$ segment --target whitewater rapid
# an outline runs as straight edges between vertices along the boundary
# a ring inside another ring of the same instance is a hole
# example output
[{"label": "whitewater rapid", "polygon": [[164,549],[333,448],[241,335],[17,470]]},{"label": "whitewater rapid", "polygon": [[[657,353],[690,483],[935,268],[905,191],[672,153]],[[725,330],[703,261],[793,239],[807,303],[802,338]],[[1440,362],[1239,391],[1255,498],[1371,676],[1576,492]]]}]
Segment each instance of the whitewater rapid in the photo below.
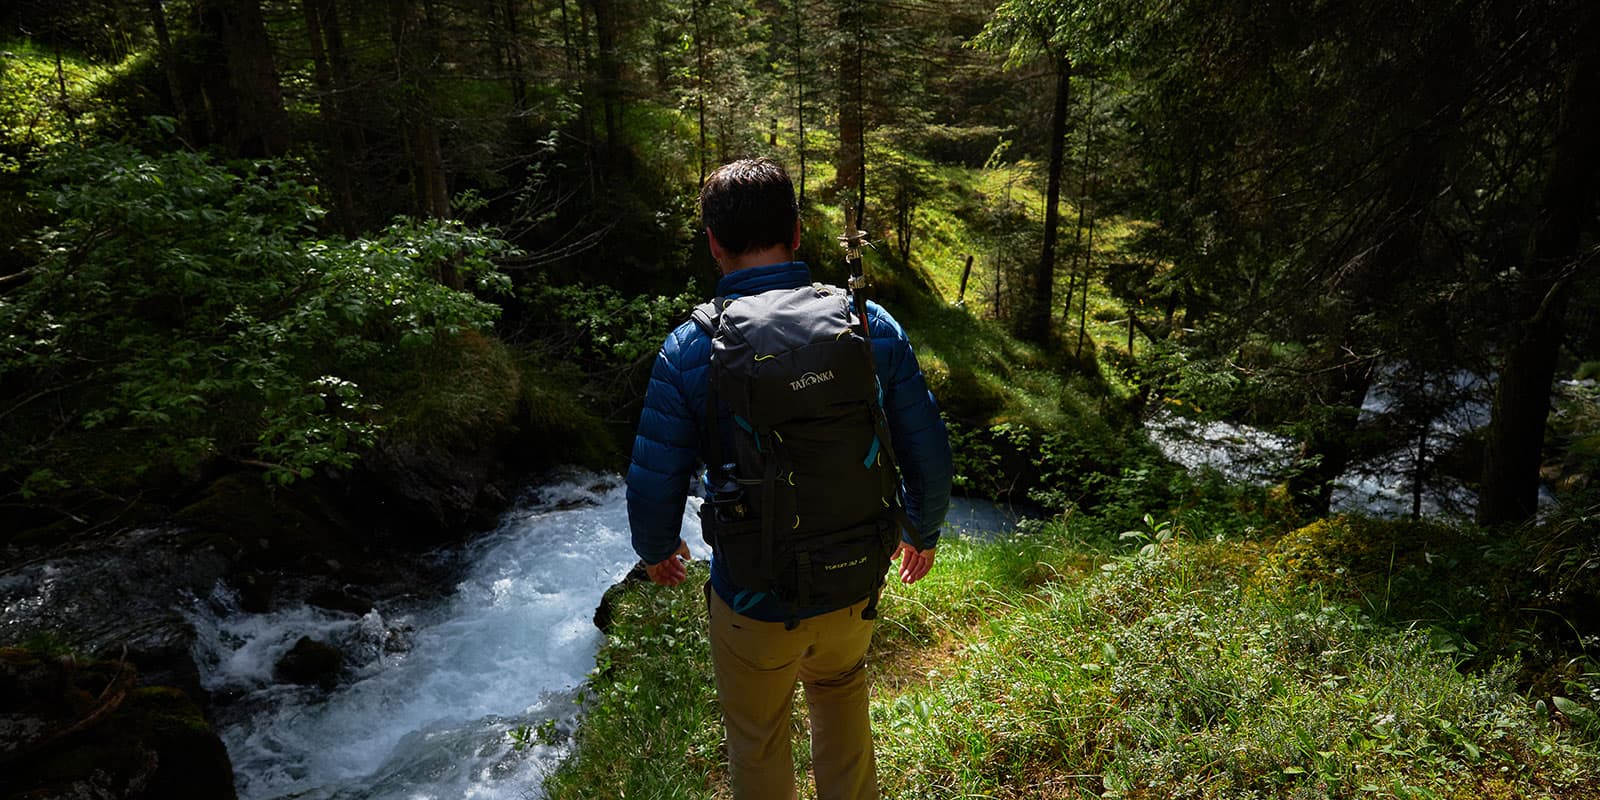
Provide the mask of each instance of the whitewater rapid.
[{"label": "whitewater rapid", "polygon": [[[623,490],[615,478],[594,478],[538,488],[537,497],[507,514],[498,528],[468,548],[466,574],[452,594],[433,607],[404,613],[376,609],[362,618],[308,607],[264,615],[239,612],[224,593],[200,605],[193,620],[200,633],[202,680],[208,690],[228,696],[242,718],[225,723],[220,731],[234,764],[240,800],[522,800],[539,796],[543,778],[567,754],[566,736],[516,749],[508,732],[526,726],[570,732],[577,714],[575,694],[593,667],[601,636],[591,619],[604,591],[628,572],[636,559],[630,546]],[[347,677],[331,692],[273,682],[273,665],[304,635],[334,645],[346,654]],[[709,555],[699,536],[695,499],[684,510],[684,537],[698,559]]]}]

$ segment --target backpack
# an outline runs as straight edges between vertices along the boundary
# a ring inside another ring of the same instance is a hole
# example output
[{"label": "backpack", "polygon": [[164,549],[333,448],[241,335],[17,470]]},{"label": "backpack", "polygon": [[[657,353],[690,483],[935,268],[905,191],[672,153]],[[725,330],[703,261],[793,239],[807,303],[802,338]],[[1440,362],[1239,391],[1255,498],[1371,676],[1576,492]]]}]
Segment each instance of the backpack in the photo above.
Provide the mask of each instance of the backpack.
[{"label": "backpack", "polygon": [[[791,628],[797,609],[849,605],[871,597],[862,618],[875,619],[877,599],[903,526],[921,543],[905,515],[864,314],[843,289],[819,284],[726,299],[717,298],[696,308],[692,318],[713,338],[706,415],[710,449],[707,502],[700,509],[703,534],[740,587],[774,595],[789,608]],[[718,399],[733,410],[732,442],[722,442]]]}]

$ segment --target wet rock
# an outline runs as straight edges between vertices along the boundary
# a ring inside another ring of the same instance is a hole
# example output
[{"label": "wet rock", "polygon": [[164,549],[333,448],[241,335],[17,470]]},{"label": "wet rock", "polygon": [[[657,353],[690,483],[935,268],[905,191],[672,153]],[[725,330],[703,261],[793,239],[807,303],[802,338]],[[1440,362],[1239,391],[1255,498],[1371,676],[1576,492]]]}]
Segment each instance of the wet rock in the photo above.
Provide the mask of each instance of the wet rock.
[{"label": "wet rock", "polygon": [[209,702],[209,693],[203,688],[198,668],[193,658],[193,647],[197,633],[189,621],[174,613],[149,619],[149,624],[142,629],[126,631],[124,638],[112,642],[92,652],[96,658],[111,661],[126,661],[137,666],[140,684],[148,686],[165,686],[180,689],[203,707]]},{"label": "wet rock", "polygon": [[355,561],[356,550],[347,531],[354,530],[327,491],[311,481],[284,491],[268,485],[256,474],[234,473],[215,480],[198,499],[176,512],[177,521],[188,528],[185,539],[195,545],[204,544],[226,554],[238,570],[256,572],[291,571],[313,574],[337,573],[328,563]]},{"label": "wet rock", "polygon": [[279,580],[276,576],[253,570],[245,570],[233,576],[229,582],[235,590],[240,609],[250,613],[264,613],[270,610],[273,596]]},{"label": "wet rock", "polygon": [[175,685],[200,697],[198,676],[190,654],[195,632],[180,610],[197,596],[207,596],[227,569],[227,560],[213,549],[187,546],[181,533],[167,529],[133,529],[77,547],[63,547],[56,553],[9,569],[0,576],[0,646],[15,646],[44,638],[62,649],[112,660],[125,659],[135,665],[146,682]]},{"label": "wet rock", "polygon": [[641,559],[623,579],[614,584],[605,591],[594,613],[593,620],[597,628],[603,633],[609,633],[615,615],[614,606],[623,591],[631,584],[650,581],[644,563]]},{"label": "wet rock", "polygon": [[328,644],[314,640],[307,636],[299,639],[293,647],[275,664],[274,675],[280,680],[301,685],[316,685],[324,689],[330,689],[336,684],[339,672],[343,665],[343,654],[336,648]]},{"label": "wet rock", "polygon": [[445,453],[426,443],[406,441],[380,443],[363,461],[361,470],[366,492],[375,500],[386,526],[410,538],[422,540],[437,540],[466,529],[470,523],[481,521],[476,513],[477,501],[493,470],[493,457],[486,452],[467,455]]},{"label": "wet rock", "polygon": [[409,652],[414,646],[414,626],[404,623],[389,627],[385,630],[382,645],[383,652],[392,654]]},{"label": "wet rock", "polygon": [[145,790],[145,797],[205,800],[218,800],[235,797],[233,768],[225,746],[214,733],[198,710],[183,693],[158,687],[141,690],[136,694],[133,705],[134,713],[141,714],[148,731],[145,739],[155,752],[156,769]]},{"label": "wet rock", "polygon": [[307,597],[306,602],[311,606],[363,616],[374,608],[371,600],[345,590],[323,587],[312,591]]}]

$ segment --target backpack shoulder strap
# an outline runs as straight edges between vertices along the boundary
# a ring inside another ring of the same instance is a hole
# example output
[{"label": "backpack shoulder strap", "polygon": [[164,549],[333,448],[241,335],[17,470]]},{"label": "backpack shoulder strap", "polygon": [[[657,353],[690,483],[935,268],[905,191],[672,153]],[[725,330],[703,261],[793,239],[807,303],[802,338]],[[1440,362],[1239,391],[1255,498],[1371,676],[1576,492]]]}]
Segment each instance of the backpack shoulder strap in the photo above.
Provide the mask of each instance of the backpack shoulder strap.
[{"label": "backpack shoulder strap", "polygon": [[[710,461],[708,465],[713,470],[722,468],[722,446],[718,422],[717,405],[717,384],[714,368],[708,368],[708,374],[704,423],[710,451]],[[710,337],[715,338],[721,314],[722,302],[720,297],[695,306],[690,316],[698,327]]]},{"label": "backpack shoulder strap", "polygon": [[691,313],[691,317],[696,324],[709,335],[715,335],[716,330],[722,307],[721,298],[715,298],[704,303],[697,305]]}]

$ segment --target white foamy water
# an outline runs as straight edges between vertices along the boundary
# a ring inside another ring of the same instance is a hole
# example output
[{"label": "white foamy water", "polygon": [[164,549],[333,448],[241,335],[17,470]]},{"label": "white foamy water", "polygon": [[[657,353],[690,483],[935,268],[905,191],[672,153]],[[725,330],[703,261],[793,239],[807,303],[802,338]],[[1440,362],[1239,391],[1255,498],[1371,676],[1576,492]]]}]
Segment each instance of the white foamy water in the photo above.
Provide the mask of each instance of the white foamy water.
[{"label": "white foamy water", "polygon": [[[539,796],[542,779],[568,751],[564,743],[514,749],[508,732],[525,725],[571,730],[577,711],[573,696],[592,668],[601,637],[591,618],[605,589],[625,575],[636,560],[630,545],[623,488],[615,479],[592,481],[540,488],[540,502],[508,513],[499,529],[472,546],[465,579],[435,607],[385,618],[381,607],[360,619],[310,608],[260,615],[227,610],[227,598],[218,598],[194,616],[202,641],[202,677],[209,690],[234,694],[245,718],[225,723],[220,732],[233,761],[241,800],[525,800]],[[347,656],[347,675],[332,692],[273,683],[272,666],[304,635],[338,646]],[[684,511],[684,537],[698,559],[710,556],[698,534],[695,500]]]},{"label": "white foamy water", "polygon": [[[1267,485],[1280,481],[1293,463],[1298,443],[1291,438],[1244,425],[1190,420],[1162,409],[1144,423],[1149,438],[1168,459],[1191,470],[1215,469],[1229,480]],[[1335,481],[1330,504],[1334,513],[1352,512],[1391,517],[1410,515],[1418,465],[1417,440],[1413,438],[1378,456],[1353,464]],[[1424,384],[1407,387],[1412,394],[1422,396],[1433,406],[1424,426],[1410,435],[1425,437],[1429,459],[1490,422],[1492,380],[1464,371],[1444,375],[1427,376]],[[1431,474],[1426,460],[1421,465],[1425,476],[1419,512],[1425,517],[1470,517],[1476,503],[1476,494],[1450,477]],[[1365,396],[1359,419],[1363,425],[1400,410],[1402,395],[1397,386],[1397,369],[1384,368]]]},{"label": "white foamy water", "polygon": [[1218,470],[1227,480],[1265,485],[1274,482],[1291,463],[1295,444],[1292,439],[1248,426],[1218,421],[1204,422],[1189,419],[1162,409],[1145,422],[1146,434],[1166,458],[1190,470],[1208,468]]}]

